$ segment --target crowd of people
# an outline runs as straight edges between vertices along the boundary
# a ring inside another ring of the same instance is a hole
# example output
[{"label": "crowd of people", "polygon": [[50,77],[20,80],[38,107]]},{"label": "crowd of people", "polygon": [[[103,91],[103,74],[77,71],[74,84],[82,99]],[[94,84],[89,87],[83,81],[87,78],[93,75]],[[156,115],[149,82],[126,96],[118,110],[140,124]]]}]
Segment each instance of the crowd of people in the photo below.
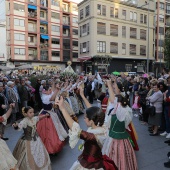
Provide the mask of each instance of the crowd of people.
[{"label": "crowd of people", "polygon": [[[169,118],[170,104],[170,76],[164,73],[161,78],[157,79],[152,76],[125,76],[123,72],[119,78],[111,74],[102,76],[98,73],[95,75],[90,74],[86,75],[83,73],[77,77],[67,76],[64,78],[59,75],[53,75],[48,79],[40,79],[38,75],[35,87],[32,86],[32,82],[28,76],[22,76],[22,78],[15,77],[1,77],[0,84],[0,157],[0,169],[7,170],[13,169],[26,170],[47,170],[51,169],[50,154],[55,154],[61,152],[69,136],[69,147],[74,148],[80,139],[84,140],[83,144],[79,146],[82,153],[70,169],[74,170],[99,169],[112,170],[116,169],[121,170],[137,170],[138,168],[135,152],[139,150],[137,142],[137,134],[134,126],[132,122],[133,117],[138,117],[142,125],[147,125],[150,136],[154,137],[159,135],[164,136],[169,140],[164,142],[170,144],[170,122]],[[4,141],[9,139],[4,136],[7,121],[15,130],[23,130],[23,134],[16,145],[12,154]],[[82,130],[78,120],[78,115],[84,113],[84,120],[88,128],[87,131]],[[164,167],[170,167],[170,162],[165,162]],[[97,102],[97,106],[93,106],[95,99]]]}]

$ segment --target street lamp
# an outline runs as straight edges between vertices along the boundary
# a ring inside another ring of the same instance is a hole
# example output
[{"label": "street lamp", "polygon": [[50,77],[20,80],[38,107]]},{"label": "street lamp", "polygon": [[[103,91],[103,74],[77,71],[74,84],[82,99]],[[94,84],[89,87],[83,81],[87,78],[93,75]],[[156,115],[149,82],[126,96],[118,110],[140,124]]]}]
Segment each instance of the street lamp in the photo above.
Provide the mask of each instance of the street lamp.
[{"label": "street lamp", "polygon": [[149,2],[145,1],[145,5],[139,6],[136,7],[138,8],[142,8],[144,6],[148,5],[148,12],[147,15],[148,13],[147,22],[147,31],[148,35],[147,33],[148,38],[147,47],[147,74],[149,71],[149,14],[150,4],[150,0],[147,1]]}]

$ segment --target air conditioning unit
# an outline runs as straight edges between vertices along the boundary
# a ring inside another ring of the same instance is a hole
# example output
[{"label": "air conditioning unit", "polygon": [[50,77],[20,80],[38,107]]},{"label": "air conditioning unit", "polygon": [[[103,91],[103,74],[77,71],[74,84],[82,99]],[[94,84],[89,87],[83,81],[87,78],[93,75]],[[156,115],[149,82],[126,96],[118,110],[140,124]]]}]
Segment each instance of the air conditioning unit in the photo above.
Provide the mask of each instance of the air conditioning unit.
[{"label": "air conditioning unit", "polygon": [[83,48],[83,53],[86,52],[86,48]]}]

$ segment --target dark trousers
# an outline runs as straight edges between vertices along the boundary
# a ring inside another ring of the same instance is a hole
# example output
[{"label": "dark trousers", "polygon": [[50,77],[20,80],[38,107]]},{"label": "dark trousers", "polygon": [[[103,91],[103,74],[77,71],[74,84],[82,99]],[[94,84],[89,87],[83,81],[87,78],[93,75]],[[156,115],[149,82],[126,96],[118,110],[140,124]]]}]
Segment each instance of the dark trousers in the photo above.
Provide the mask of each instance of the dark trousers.
[{"label": "dark trousers", "polygon": [[93,103],[93,93],[94,95],[93,91],[87,91],[87,96],[89,96],[89,101],[92,105]]},{"label": "dark trousers", "polygon": [[143,117],[143,121],[148,123],[149,113],[146,112],[146,105],[142,105],[142,109],[143,115],[142,113]]}]

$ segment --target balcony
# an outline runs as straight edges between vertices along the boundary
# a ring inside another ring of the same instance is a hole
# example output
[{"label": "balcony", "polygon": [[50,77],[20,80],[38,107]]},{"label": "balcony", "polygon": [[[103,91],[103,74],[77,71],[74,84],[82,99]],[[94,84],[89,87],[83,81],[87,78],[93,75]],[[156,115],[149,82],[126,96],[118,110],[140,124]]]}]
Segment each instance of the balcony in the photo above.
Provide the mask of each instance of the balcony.
[{"label": "balcony", "polygon": [[37,14],[34,12],[28,12],[28,19],[34,19],[34,21],[37,17]]},{"label": "balcony", "polygon": [[40,46],[41,49],[47,49],[49,47],[48,43],[41,43]]},{"label": "balcony", "polygon": [[170,10],[166,10],[166,15],[170,16]]},{"label": "balcony", "polygon": [[40,60],[44,61],[48,61],[48,55],[41,55],[40,58]]},{"label": "balcony", "polygon": [[40,7],[44,9],[47,9],[48,7],[48,1],[46,0],[40,0]]},{"label": "balcony", "polygon": [[170,21],[165,23],[166,27],[170,27]]},{"label": "balcony", "polygon": [[37,48],[37,42],[28,42],[28,47],[33,48]]},{"label": "balcony", "polygon": [[28,26],[28,33],[30,33],[37,34],[37,30],[38,29],[34,28]]},{"label": "balcony", "polygon": [[166,0],[167,3],[170,3],[170,0]]},{"label": "balcony", "polygon": [[31,54],[29,54],[28,59],[29,60],[38,60],[37,57],[37,55]]},{"label": "balcony", "polygon": [[35,0],[28,0],[28,4],[36,4],[38,2]]},{"label": "balcony", "polygon": [[47,34],[48,34],[48,33],[47,29],[40,29],[40,33]]},{"label": "balcony", "polygon": [[62,8],[63,13],[70,13],[70,8]]}]

